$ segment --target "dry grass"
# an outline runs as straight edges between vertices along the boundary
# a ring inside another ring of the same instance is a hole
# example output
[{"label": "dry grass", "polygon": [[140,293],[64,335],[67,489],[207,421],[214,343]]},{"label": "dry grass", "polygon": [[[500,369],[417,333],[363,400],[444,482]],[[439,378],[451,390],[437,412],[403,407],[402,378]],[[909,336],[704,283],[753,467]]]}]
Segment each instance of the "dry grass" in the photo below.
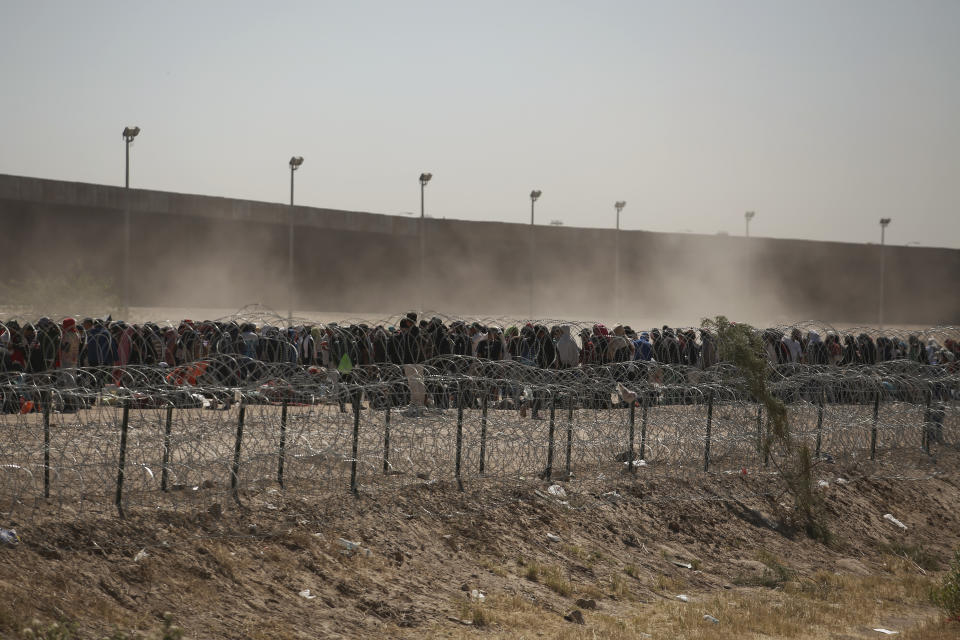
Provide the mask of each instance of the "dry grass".
[{"label": "dry grass", "polygon": [[573,587],[564,575],[563,571],[560,567],[551,565],[544,565],[536,561],[526,561],[522,559],[518,562],[524,567],[523,577],[533,582],[541,582],[547,587],[561,596],[568,597],[573,593]]},{"label": "dry grass", "polygon": [[[899,637],[906,639],[930,638],[935,640],[960,637],[960,623],[948,623],[930,606],[928,596],[932,578],[919,573],[911,560],[889,557],[888,573],[875,576],[850,576],[821,571],[807,577],[796,577],[784,583],[784,589],[746,588],[704,595],[690,594],[691,602],[685,603],[672,599],[678,589],[664,589],[672,596],[649,604],[638,604],[621,598],[619,604],[606,601],[598,612],[584,611],[585,626],[573,625],[563,620],[563,611],[549,610],[521,596],[490,595],[484,606],[484,638],[558,638],[568,640],[635,640],[647,637],[687,640],[730,640],[746,638],[773,638],[815,640],[838,638],[879,638],[873,627],[884,627],[900,631]],[[619,597],[629,593],[623,573],[612,576],[612,591]],[[474,631],[446,629],[449,637],[476,637]],[[663,586],[677,587],[676,581],[662,575]],[[720,619],[718,625],[705,620],[704,614]]]},{"label": "dry grass", "polygon": [[671,595],[679,593],[685,589],[687,585],[685,581],[681,579],[668,576],[663,574],[659,574],[656,579],[654,587],[659,591]]}]

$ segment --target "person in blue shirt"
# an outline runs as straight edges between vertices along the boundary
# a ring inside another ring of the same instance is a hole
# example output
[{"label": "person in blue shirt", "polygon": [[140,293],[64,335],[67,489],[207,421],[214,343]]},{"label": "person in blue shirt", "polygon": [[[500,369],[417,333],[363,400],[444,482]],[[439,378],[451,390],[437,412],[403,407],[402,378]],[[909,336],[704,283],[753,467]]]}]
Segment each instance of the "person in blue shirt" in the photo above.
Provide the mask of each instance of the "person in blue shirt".
[{"label": "person in blue shirt", "polygon": [[638,336],[634,333],[635,360],[649,361],[652,360],[653,354],[653,349],[648,332],[643,332]]}]

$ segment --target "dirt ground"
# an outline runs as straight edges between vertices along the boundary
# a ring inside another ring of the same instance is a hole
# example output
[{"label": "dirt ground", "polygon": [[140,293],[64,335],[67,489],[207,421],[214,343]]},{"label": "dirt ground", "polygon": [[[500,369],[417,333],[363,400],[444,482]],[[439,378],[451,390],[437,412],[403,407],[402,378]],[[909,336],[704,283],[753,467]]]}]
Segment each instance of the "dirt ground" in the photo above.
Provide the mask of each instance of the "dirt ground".
[{"label": "dirt ground", "polygon": [[[579,638],[883,638],[874,627],[900,631],[899,637],[960,637],[960,623],[948,623],[928,602],[926,591],[946,568],[960,538],[960,451],[946,450],[929,459],[919,456],[903,469],[820,463],[815,473],[829,540],[813,540],[791,523],[793,510],[774,476],[705,474],[696,479],[613,479],[607,492],[559,495],[548,481],[464,486],[427,482],[383,495],[340,496],[321,505],[281,492],[242,497],[244,507],[218,502],[192,513],[131,510],[124,521],[112,513],[72,513],[61,505],[41,505],[21,522],[0,523],[18,529],[20,545],[0,547],[0,635],[18,639],[60,620],[74,630],[57,638],[104,638],[119,630],[128,633],[157,631],[166,611],[188,638],[356,638],[360,637]],[[883,517],[891,513],[906,529]]]}]

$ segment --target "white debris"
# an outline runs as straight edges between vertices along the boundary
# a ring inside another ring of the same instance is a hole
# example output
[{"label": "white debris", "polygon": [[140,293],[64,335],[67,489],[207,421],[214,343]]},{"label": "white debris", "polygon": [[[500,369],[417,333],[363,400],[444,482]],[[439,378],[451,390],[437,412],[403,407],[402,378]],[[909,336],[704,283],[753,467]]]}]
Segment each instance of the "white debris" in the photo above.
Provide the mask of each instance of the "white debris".
[{"label": "white debris", "polygon": [[719,623],[719,619],[711,615],[707,614],[706,613],[703,617],[704,620],[717,624]]},{"label": "white debris", "polygon": [[888,514],[884,514],[883,518],[889,521],[904,530],[908,527],[900,521],[891,514],[887,513]]},{"label": "white debris", "polygon": [[550,486],[547,490],[549,494],[557,497],[564,498],[566,497],[566,493],[564,488],[557,484],[555,484]]},{"label": "white debris", "polygon": [[611,491],[606,493],[602,494],[602,497],[606,498],[611,501],[615,502],[621,499],[622,496],[616,491]]},{"label": "white debris", "polygon": [[134,557],[134,562],[139,562],[145,558],[148,557],[148,554],[144,548],[139,551]]},{"label": "white debris", "polygon": [[361,547],[359,542],[353,542],[342,538],[338,538],[338,542],[342,547],[348,551],[354,551]]},{"label": "white debris", "polygon": [[894,631],[883,628],[875,628],[872,630],[886,635],[895,635],[899,633],[898,631]]},{"label": "white debris", "polygon": [[470,593],[471,599],[481,602],[485,601],[485,594],[481,591],[477,589],[473,589]]},{"label": "white debris", "polygon": [[632,403],[636,401],[637,397],[637,393],[630,390],[621,383],[617,383],[617,391],[619,396],[624,402],[628,403]]},{"label": "white debris", "polygon": [[684,594],[680,594],[676,596],[676,600],[677,599],[683,602],[687,602],[689,601],[689,597]]},{"label": "white debris", "polygon": [[310,589],[306,589],[299,592],[299,595],[305,598],[306,599],[312,599],[316,598],[316,595],[312,594],[311,593]]},{"label": "white debris", "polygon": [[817,482],[819,488],[827,488],[830,486],[828,482],[824,480],[821,480]]},{"label": "white debris", "polygon": [[552,533],[547,533],[547,539],[552,542],[557,543],[561,541],[561,539],[559,536]]},{"label": "white debris", "polygon": [[[644,467],[647,466],[647,462],[643,458],[638,458],[632,462],[632,466],[634,468]],[[631,462],[625,462],[622,464],[629,466],[631,465]]]},{"label": "white debris", "polygon": [[7,546],[17,546],[21,541],[17,533],[14,529],[10,529],[0,528],[0,544]]},{"label": "white debris", "polygon": [[673,564],[679,567],[689,569],[693,569],[692,564],[682,562],[678,561],[673,561]]},{"label": "white debris", "polygon": [[837,484],[845,485],[849,483],[849,481],[844,478],[840,477],[839,476],[836,480]]}]

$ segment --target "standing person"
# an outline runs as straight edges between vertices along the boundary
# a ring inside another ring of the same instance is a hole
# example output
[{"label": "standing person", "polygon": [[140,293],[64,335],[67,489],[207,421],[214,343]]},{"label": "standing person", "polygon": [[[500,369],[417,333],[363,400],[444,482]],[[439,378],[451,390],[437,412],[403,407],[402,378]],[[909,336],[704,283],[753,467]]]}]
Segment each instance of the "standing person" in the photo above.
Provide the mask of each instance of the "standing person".
[{"label": "standing person", "polygon": [[9,337],[6,341],[7,354],[5,359],[5,363],[8,371],[17,371],[21,372],[25,370],[27,365],[27,352],[24,343],[22,330],[16,321],[11,321],[7,324],[5,335]]},{"label": "standing person", "polygon": [[591,341],[594,347],[594,356],[596,364],[608,364],[609,360],[608,348],[610,339],[608,330],[602,323],[598,323],[592,326],[592,332]]},{"label": "standing person", "polygon": [[877,363],[877,350],[876,345],[867,333],[861,333],[858,337],[859,345],[859,349],[861,360],[861,364],[874,365]]},{"label": "standing person", "polygon": [[42,373],[45,369],[45,361],[43,352],[34,325],[27,324],[23,329],[23,342],[26,366],[25,370],[29,373]]},{"label": "standing person", "polygon": [[593,365],[598,363],[598,358],[593,340],[589,329],[584,328],[580,332],[579,336],[581,340],[581,345],[580,364],[584,366]]},{"label": "standing person", "polygon": [[117,359],[116,344],[111,334],[104,325],[104,321],[98,320],[94,323],[91,319],[90,328],[87,332],[87,344],[86,355],[89,366],[98,368],[96,375],[98,383],[102,386],[109,374],[105,367],[112,366]]},{"label": "standing person", "polygon": [[685,339],[682,357],[686,364],[692,367],[698,367],[700,364],[700,354],[701,348],[696,341],[696,332],[692,329],[688,329],[682,333]]},{"label": "standing person", "polygon": [[808,332],[806,355],[805,359],[808,364],[817,365],[827,365],[829,361],[830,355],[828,347],[822,342],[818,332],[812,330]]},{"label": "standing person", "polygon": [[650,334],[647,332],[641,332],[637,338],[634,341],[635,360],[645,361],[650,362],[653,358],[653,346],[650,341]]},{"label": "standing person", "polygon": [[706,369],[718,364],[719,358],[717,345],[713,335],[707,329],[700,329],[701,346],[700,351],[700,368]]},{"label": "standing person", "polygon": [[565,369],[576,367],[579,363],[581,351],[571,335],[571,326],[562,324],[559,328],[559,336],[556,345],[558,368]]},{"label": "standing person", "polygon": [[843,347],[837,334],[832,332],[828,333],[826,343],[829,356],[829,364],[836,366],[842,363],[843,357]]},{"label": "standing person", "polygon": [[486,338],[480,341],[477,345],[477,357],[481,359],[496,361],[503,359],[503,343],[501,339],[499,329],[495,327],[489,327],[487,331]]},{"label": "standing person", "polygon": [[787,348],[789,353],[789,363],[796,364],[801,363],[803,350],[801,343],[801,333],[798,328],[793,328],[789,337],[784,336],[783,341]]},{"label": "standing person", "polygon": [[908,351],[908,357],[909,359],[922,364],[926,364],[927,362],[926,354],[922,344],[916,335],[910,335],[908,339],[909,346]]},{"label": "standing person", "polygon": [[56,368],[60,341],[60,331],[57,325],[51,321],[48,317],[43,317],[38,320],[37,327],[37,340],[41,353],[43,361],[43,370],[50,370]]},{"label": "standing person", "polygon": [[849,334],[844,336],[841,365],[848,366],[857,365],[860,361],[860,357],[859,350],[853,335]]},{"label": "standing person", "polygon": [[79,333],[76,326],[76,319],[69,317],[62,320],[62,334],[59,352],[59,360],[61,369],[73,369],[78,367],[80,354],[80,340]]},{"label": "standing person", "polygon": [[[556,349],[546,326],[538,324],[532,328],[532,347],[531,354],[534,366],[544,369],[554,368],[557,356]],[[539,411],[543,406],[546,392],[535,387],[531,387],[532,396],[532,418],[540,421]],[[521,417],[525,415],[525,410],[521,407]]]},{"label": "standing person", "polygon": [[621,325],[616,325],[613,330],[613,335],[608,338],[606,361],[612,363],[624,362],[633,359],[633,343],[626,338],[626,329]]}]

